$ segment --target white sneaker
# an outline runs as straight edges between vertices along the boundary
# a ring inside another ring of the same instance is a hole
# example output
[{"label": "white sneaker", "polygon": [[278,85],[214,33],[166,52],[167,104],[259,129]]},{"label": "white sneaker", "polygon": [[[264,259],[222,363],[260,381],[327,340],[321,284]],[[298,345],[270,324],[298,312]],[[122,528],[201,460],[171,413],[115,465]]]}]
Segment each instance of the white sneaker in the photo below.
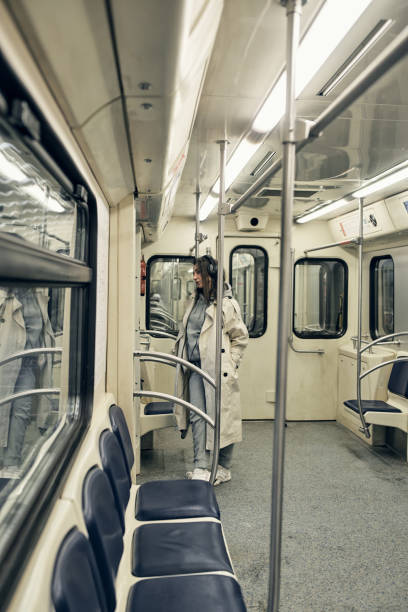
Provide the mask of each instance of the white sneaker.
[{"label": "white sneaker", "polygon": [[192,471],[191,479],[194,480],[198,480],[209,481],[210,477],[210,472],[206,469],[199,468],[195,468],[193,472]]},{"label": "white sneaker", "polygon": [[215,479],[214,486],[217,486],[222,483],[227,482],[231,480],[231,472],[230,470],[223,467],[223,466],[219,465],[217,469],[217,471]]}]

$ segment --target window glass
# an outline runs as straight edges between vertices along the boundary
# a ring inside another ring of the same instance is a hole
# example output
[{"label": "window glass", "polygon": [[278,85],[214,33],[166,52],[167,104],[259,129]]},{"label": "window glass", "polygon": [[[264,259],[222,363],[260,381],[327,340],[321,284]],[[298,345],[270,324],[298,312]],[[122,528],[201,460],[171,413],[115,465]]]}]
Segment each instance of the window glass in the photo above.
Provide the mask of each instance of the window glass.
[{"label": "window glass", "polygon": [[241,246],[233,249],[230,256],[230,276],[233,294],[239,303],[243,320],[248,329],[249,337],[258,337],[265,333],[266,327],[267,285],[267,272],[268,268],[267,255],[266,251],[260,247],[246,247]]},{"label": "window glass", "polygon": [[176,335],[185,312],[188,301],[195,290],[195,286],[192,280],[193,272],[193,258],[185,256],[154,256],[147,261],[147,289],[146,312],[146,329],[158,330]]},{"label": "window glass", "polygon": [[394,263],[391,256],[381,256],[372,258],[370,265],[370,329],[372,338],[375,339],[394,332]]},{"label": "window glass", "polygon": [[53,319],[49,316],[50,292],[48,288],[9,287],[1,286],[0,291],[0,441],[1,481],[0,504],[13,488],[20,483],[39,456],[41,447],[55,434],[67,415],[67,384],[68,368],[64,357],[69,353],[69,318],[64,316],[69,306],[71,289],[59,289],[58,302],[52,310],[60,326],[57,330],[53,326]]},{"label": "window glass", "polygon": [[294,333],[301,338],[310,338],[319,337],[323,338],[340,337],[345,333],[347,326],[347,268],[344,261],[337,259],[305,259],[298,260],[295,265],[293,327]]},{"label": "window glass", "polygon": [[77,204],[38,162],[31,152],[1,117],[0,119],[0,231],[16,234],[30,242],[56,252],[60,252],[82,259],[84,254],[78,251],[77,216],[83,214],[81,209],[77,210]]}]

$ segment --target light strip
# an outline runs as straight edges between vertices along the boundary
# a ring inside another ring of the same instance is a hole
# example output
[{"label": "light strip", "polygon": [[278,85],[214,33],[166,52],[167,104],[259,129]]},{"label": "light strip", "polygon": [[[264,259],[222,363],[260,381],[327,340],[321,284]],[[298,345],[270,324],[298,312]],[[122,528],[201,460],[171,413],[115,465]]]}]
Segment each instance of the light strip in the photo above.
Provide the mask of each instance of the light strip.
[{"label": "light strip", "polygon": [[296,223],[305,223],[339,209],[350,203],[354,199],[363,198],[374,193],[408,178],[408,159],[394,167],[392,171],[388,170],[379,174],[367,184],[362,187],[343,199],[333,202],[307,214],[301,216],[295,219]]},{"label": "light strip", "polygon": [[[296,96],[297,97],[322,66],[329,56],[366,9],[372,0],[327,0],[323,6],[301,42],[297,56]],[[285,112],[286,82],[286,70],[279,78],[257,115],[252,125],[252,130],[258,137],[258,142],[250,143],[246,138],[239,144],[226,166],[226,191],[236,178],[254,153],[262,145],[264,136],[270,132],[279,122]],[[217,200],[209,195],[204,202],[200,210],[200,220],[204,221],[213,209]],[[213,187],[212,192],[219,192],[219,178]]]},{"label": "light strip", "polygon": [[[368,185],[364,186],[352,194],[354,198],[363,198],[374,193],[405,179],[408,178],[408,166],[405,165],[404,167],[396,171],[394,170],[393,174],[388,174],[382,178],[380,178],[384,173],[378,176],[374,181],[369,183]],[[401,164],[396,167],[397,168],[401,166]]]},{"label": "light strip", "polygon": [[270,163],[272,159],[276,154],[276,151],[269,151],[264,157],[257,165],[250,174],[252,175],[250,176],[256,176],[260,174]]},{"label": "light strip", "polygon": [[340,67],[319,92],[318,95],[327,96],[350,71],[355,65],[368,51],[384,34],[389,28],[393,22],[392,18],[387,20],[381,19],[375,27]]},{"label": "light strip", "polygon": [[305,223],[320,217],[326,214],[342,208],[350,204],[352,200],[341,199],[337,201],[332,202],[325,206],[323,206],[317,210],[310,213],[302,216],[295,219],[295,222],[300,224]]}]

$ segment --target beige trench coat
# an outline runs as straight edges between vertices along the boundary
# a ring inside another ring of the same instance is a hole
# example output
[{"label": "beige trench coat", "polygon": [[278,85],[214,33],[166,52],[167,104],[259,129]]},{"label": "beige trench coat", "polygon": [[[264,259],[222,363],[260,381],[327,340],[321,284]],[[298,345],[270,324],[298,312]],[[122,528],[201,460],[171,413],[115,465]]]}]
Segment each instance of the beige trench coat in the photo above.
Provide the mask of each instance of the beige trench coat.
[{"label": "beige trench coat", "polygon": [[[223,300],[222,358],[221,417],[220,448],[242,440],[242,427],[238,370],[244,351],[248,343],[248,331],[242,320],[239,305],[232,295],[228,285]],[[208,306],[199,339],[199,347],[202,369],[215,379],[216,310],[216,305],[213,303]],[[185,332],[189,316],[194,304],[193,297],[184,316],[175,347],[175,351],[178,356],[187,359],[186,339]],[[207,414],[214,419],[215,411],[215,392],[212,386],[204,381]],[[184,407],[176,406],[175,411],[178,428],[182,430],[187,428],[187,411]],[[213,431],[211,427],[207,426],[206,446],[209,451],[213,448]],[[183,372],[183,390],[184,399],[188,400],[188,372]]]},{"label": "beige trench coat", "polygon": [[[0,361],[24,349],[26,341],[26,331],[21,304],[11,289],[0,288]],[[15,385],[21,366],[21,358],[0,367],[0,398],[13,394]],[[43,320],[42,347],[55,347],[54,334],[48,316],[48,296],[42,289],[34,289],[41,312]],[[51,409],[51,400],[47,395],[36,399],[37,413],[37,427],[46,429]],[[0,447],[6,447],[8,442],[11,403],[0,406]],[[38,386],[46,388],[51,387],[52,373],[52,355],[47,354],[38,358],[41,364],[41,379]]]}]

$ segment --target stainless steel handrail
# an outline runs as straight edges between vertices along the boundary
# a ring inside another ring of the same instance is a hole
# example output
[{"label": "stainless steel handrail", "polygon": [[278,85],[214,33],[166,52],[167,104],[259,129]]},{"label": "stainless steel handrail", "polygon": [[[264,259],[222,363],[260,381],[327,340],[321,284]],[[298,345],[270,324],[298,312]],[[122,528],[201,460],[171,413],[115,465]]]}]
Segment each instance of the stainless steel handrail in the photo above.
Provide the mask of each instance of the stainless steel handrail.
[{"label": "stainless steel handrail", "polygon": [[361,353],[362,353],[373,346],[377,344],[381,344],[385,341],[391,338],[396,337],[407,335],[408,335],[408,331],[403,331],[405,332],[398,332],[386,335],[376,339],[361,349]]},{"label": "stainless steel handrail", "polygon": [[304,354],[317,354],[321,355],[325,354],[325,350],[323,349],[313,349],[309,350],[305,349],[296,349],[293,343],[293,335],[291,334],[288,341],[290,347],[294,352]]},{"label": "stainless steel handrail", "polygon": [[13,401],[21,398],[26,397],[33,395],[60,395],[60,389],[56,388],[46,388],[42,389],[27,390],[17,393],[12,394],[0,400],[0,406],[4,405]]},{"label": "stainless steel handrail", "polygon": [[308,253],[314,251],[333,248],[339,246],[344,246],[352,244],[358,244],[358,239],[353,238],[355,239],[350,239],[348,240],[331,243],[330,243],[316,247],[304,250],[304,253]]},{"label": "stainless steel handrail", "polygon": [[177,367],[177,364],[172,362],[170,362],[166,359],[156,358],[152,356],[150,357],[140,357],[140,361],[144,361],[161,363],[167,365],[168,365],[171,367]]},{"label": "stainless steel handrail", "polygon": [[211,386],[215,387],[215,382],[213,378],[200,368],[186,360],[177,356],[168,354],[167,353],[157,352],[152,353],[147,351],[135,350],[133,353],[134,356],[139,357],[144,357],[146,361],[149,357],[158,358],[181,365],[201,375]]},{"label": "stainless steel handrail", "polygon": [[150,391],[146,391],[142,390],[133,392],[133,397],[149,397],[163,399],[180,405],[191,410],[197,414],[202,418],[214,429],[214,421],[203,411],[192,404],[186,401],[169,394],[160,392]]},{"label": "stainless steel handrail", "polygon": [[0,367],[15,360],[24,358],[24,357],[32,355],[36,355],[44,353],[62,353],[63,349],[59,347],[45,348],[36,348],[20,351],[9,356],[0,361]]},{"label": "stainless steel handrail", "polygon": [[376,365],[360,374],[359,379],[360,381],[373,372],[383,367],[399,362],[404,361],[408,361],[408,356],[403,356],[387,361]]},{"label": "stainless steel handrail", "polygon": [[357,403],[360,417],[361,425],[360,431],[364,434],[366,438],[370,438],[370,432],[363,413],[361,398],[361,373],[362,355],[361,351],[362,335],[362,289],[363,267],[363,199],[359,197],[359,225],[358,248],[358,321],[357,344]]},{"label": "stainless steel handrail", "polygon": [[290,325],[290,310],[288,306],[291,296],[292,271],[291,256],[291,230],[293,219],[296,143],[295,129],[296,123],[295,88],[296,55],[299,41],[301,6],[303,0],[287,0],[287,26],[286,52],[287,60],[286,105],[283,139],[283,162],[281,228],[279,296],[276,373],[276,395],[272,476],[271,509],[270,554],[268,600],[267,612],[277,612],[279,608],[281,551],[285,440],[288,350],[288,341]]},{"label": "stainless steel handrail", "polygon": [[153,330],[147,329],[149,330],[140,330],[140,334],[152,335],[156,335],[160,336],[164,338],[169,338],[173,340],[177,340],[175,335],[157,330]]}]

